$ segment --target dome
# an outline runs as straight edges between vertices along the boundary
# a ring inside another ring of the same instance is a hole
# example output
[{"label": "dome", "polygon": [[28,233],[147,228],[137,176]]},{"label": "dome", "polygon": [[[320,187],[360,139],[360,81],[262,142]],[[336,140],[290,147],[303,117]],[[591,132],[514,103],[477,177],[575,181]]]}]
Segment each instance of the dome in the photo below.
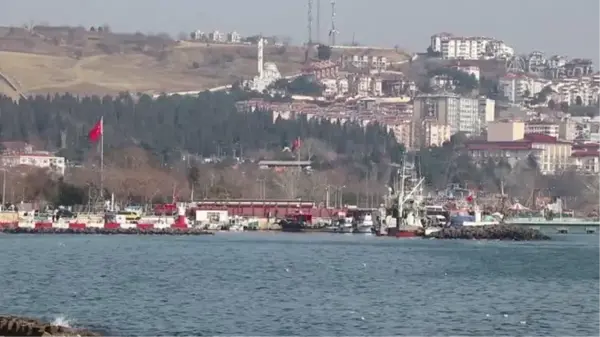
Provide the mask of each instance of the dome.
[{"label": "dome", "polygon": [[275,63],[270,62],[266,62],[264,65],[265,70],[273,72],[278,72],[278,69]]}]

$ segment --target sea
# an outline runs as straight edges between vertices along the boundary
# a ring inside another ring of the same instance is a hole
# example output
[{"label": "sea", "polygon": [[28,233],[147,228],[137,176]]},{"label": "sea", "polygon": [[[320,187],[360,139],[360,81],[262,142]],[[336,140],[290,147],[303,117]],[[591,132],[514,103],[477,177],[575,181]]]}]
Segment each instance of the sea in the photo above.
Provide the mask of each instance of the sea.
[{"label": "sea", "polygon": [[429,336],[446,335],[481,336],[599,336],[599,235],[556,235],[549,242],[521,242],[382,238],[373,236],[345,234],[254,233],[245,232],[196,237],[150,236],[0,235],[0,313],[33,317],[75,327],[89,328],[110,336],[212,336],[217,335],[276,336],[387,336],[394,335]]}]

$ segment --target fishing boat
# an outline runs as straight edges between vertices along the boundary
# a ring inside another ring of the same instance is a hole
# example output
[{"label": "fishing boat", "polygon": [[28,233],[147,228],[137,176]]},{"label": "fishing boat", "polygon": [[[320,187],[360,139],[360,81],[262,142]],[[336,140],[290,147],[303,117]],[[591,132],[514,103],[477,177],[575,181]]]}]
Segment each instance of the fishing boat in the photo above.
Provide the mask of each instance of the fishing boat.
[{"label": "fishing boat", "polygon": [[[380,229],[377,233],[378,236],[391,236],[399,238],[409,238],[418,236],[422,234],[425,222],[424,216],[425,212],[422,206],[422,186],[425,178],[417,179],[414,170],[414,165],[407,166],[405,163],[399,173],[401,179],[399,191],[393,198],[396,202],[396,207],[393,213],[395,213],[395,224],[391,217],[386,217],[385,224],[380,225]],[[410,191],[409,193],[405,193],[407,180],[412,183],[414,187]],[[407,174],[407,170],[411,170],[411,174]]]},{"label": "fishing boat", "polygon": [[352,220],[353,228],[352,233],[363,234],[372,234],[374,223],[372,216],[372,209],[361,209],[355,208],[348,210],[348,219]]},{"label": "fishing boat", "polygon": [[279,222],[282,231],[287,232],[302,232],[309,227],[312,221],[312,216],[309,214],[305,214],[298,212],[299,213],[294,213],[286,215],[286,217]]},{"label": "fishing boat", "polygon": [[350,217],[343,217],[345,218],[340,218],[338,221],[338,232],[340,233],[344,233],[348,234],[353,233],[354,228],[353,227],[353,219]]}]

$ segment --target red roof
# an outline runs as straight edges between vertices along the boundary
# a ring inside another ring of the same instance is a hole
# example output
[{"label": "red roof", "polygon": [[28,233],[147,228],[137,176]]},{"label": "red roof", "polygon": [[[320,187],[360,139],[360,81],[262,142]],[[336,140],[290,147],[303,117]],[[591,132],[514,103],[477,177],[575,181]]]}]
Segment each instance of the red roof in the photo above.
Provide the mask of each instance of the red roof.
[{"label": "red roof", "polygon": [[600,143],[575,143],[577,144],[573,144],[572,149],[575,150],[581,150],[592,151],[600,149]]},{"label": "red roof", "polygon": [[570,155],[573,157],[579,158],[590,157],[600,157],[600,151],[576,151],[578,152],[574,152]]},{"label": "red roof", "polygon": [[525,151],[529,151],[532,150],[532,142],[528,141],[518,140],[520,141],[499,141],[495,142],[479,141],[467,142],[469,143],[465,144],[467,149],[472,151],[475,150],[483,150],[487,151],[500,150]]},{"label": "red roof", "polygon": [[562,141],[559,140],[555,137],[550,136],[545,134],[535,133],[529,133],[524,135],[524,139],[528,141],[530,141],[534,143],[557,144],[570,144],[570,142]]}]

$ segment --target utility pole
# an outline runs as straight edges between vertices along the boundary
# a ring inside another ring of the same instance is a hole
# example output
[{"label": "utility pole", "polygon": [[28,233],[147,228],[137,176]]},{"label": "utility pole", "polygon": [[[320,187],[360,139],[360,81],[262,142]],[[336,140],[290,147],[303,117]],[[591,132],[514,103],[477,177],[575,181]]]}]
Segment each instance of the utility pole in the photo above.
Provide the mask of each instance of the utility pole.
[{"label": "utility pole", "polygon": [[6,169],[4,168],[2,169],[3,173],[3,177],[2,190],[2,209],[3,211],[6,203],[6,196],[5,198],[6,190]]}]

